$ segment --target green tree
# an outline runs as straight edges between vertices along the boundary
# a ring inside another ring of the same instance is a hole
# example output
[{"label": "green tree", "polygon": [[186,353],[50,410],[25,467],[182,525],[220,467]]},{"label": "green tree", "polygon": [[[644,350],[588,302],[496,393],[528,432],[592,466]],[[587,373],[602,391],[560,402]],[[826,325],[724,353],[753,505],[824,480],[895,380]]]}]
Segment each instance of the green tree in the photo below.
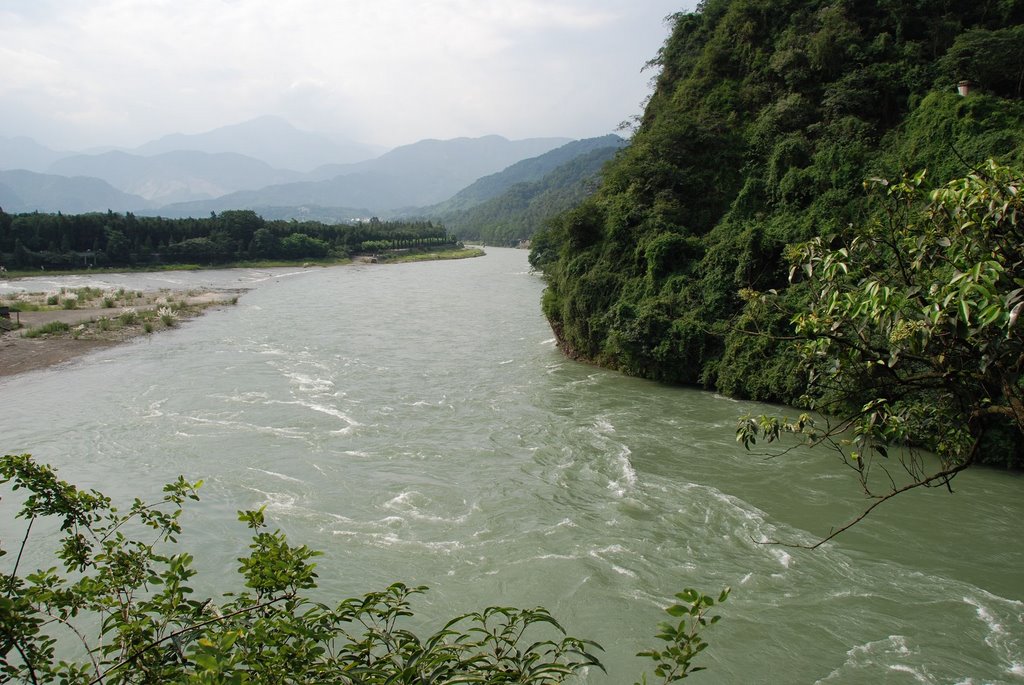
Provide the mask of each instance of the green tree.
[{"label": "green tree", "polygon": [[329,245],[323,241],[301,233],[292,233],[281,240],[280,247],[280,252],[287,258],[293,259],[310,258],[322,258],[328,255],[329,249]]},{"label": "green tree", "polygon": [[[827,416],[823,425],[806,415],[794,420],[764,417],[743,420],[737,438],[749,447],[758,439],[777,440],[785,431],[801,434],[809,444],[831,446],[858,474],[865,491],[873,500],[868,511],[897,494],[919,487],[948,487],[957,474],[995,452],[1012,464],[1022,465],[1021,444],[1024,437],[1024,332],[1019,322],[1024,302],[1024,180],[1020,171],[990,163],[972,173],[927,193],[924,172],[892,184],[878,179],[870,183],[883,190],[887,210],[876,220],[845,237],[815,238],[792,249],[791,280],[804,280],[811,293],[809,307],[793,316],[796,350],[809,380],[805,404]],[[932,449],[940,459],[937,466],[921,449]],[[885,478],[871,480],[873,469],[883,470]],[[910,480],[895,477],[895,470],[905,471]]]},{"label": "green tree", "polygon": [[[651,65],[659,68],[655,88],[630,143],[603,169],[601,186],[581,209],[556,217],[532,240],[533,262],[546,278],[545,310],[561,349],[600,365],[662,381],[697,384],[739,397],[792,404],[802,394],[801,379],[789,372],[792,356],[786,346],[752,335],[788,331],[788,323],[738,293],[776,289],[794,307],[808,306],[806,282],[789,288],[784,246],[842,231],[849,223],[862,224],[872,210],[859,184],[869,176],[895,177],[908,169],[929,168],[932,182],[943,183],[991,156],[1019,167],[1024,149],[1024,103],[1020,95],[1023,5],[1020,1],[968,4],[937,0],[868,2],[864,0],[709,0],[672,17],[672,33]],[[969,98],[957,96],[954,85],[961,78],[974,79],[978,86]],[[585,297],[597,282],[616,286],[607,297]]]},{"label": "green tree", "polygon": [[127,264],[130,258],[130,250],[131,246],[129,240],[121,229],[109,226],[104,226],[105,237],[106,241],[104,250],[107,256],[112,262],[120,264]]},{"label": "green tree", "polygon": [[250,250],[253,256],[264,258],[275,256],[279,253],[280,247],[280,240],[273,232],[266,228],[259,228],[254,234],[250,246]]},{"label": "green tree", "polygon": [[969,80],[976,88],[1010,98],[1024,98],[1024,24],[996,30],[977,29],[961,34],[939,62],[940,84],[949,89],[961,80]]},{"label": "green tree", "polygon": [[16,267],[25,268],[31,266],[31,255],[23,243],[20,238],[15,240],[14,249],[12,256],[12,266]]}]

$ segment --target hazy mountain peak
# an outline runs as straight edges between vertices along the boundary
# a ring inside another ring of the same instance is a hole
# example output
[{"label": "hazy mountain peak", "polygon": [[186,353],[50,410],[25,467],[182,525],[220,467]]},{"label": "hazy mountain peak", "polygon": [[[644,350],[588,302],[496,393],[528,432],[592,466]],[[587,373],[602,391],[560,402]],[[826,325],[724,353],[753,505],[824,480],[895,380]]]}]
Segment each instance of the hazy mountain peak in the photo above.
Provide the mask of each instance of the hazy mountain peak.
[{"label": "hazy mountain peak", "polygon": [[276,169],[259,159],[233,152],[214,153],[190,150],[175,150],[168,152],[146,156],[118,151],[113,151],[92,155],[76,155],[59,160],[48,167],[47,172],[67,176],[88,176],[102,179],[122,191],[162,203],[178,202],[215,197],[237,191],[297,180],[301,175],[297,172]]},{"label": "hazy mountain peak", "polygon": [[266,115],[239,123],[220,127],[203,133],[191,134],[173,133],[144,144],[134,150],[136,154],[151,155],[181,150],[190,150],[211,153],[236,153],[261,160],[273,167],[299,171],[309,171],[324,164],[357,162],[374,157],[378,150],[370,146],[352,142],[339,142],[320,134],[300,130],[281,117]]},{"label": "hazy mountain peak", "polygon": [[323,207],[364,207],[375,213],[434,204],[448,197],[481,176],[493,173],[525,158],[536,156],[572,140],[565,138],[540,138],[512,141],[496,134],[477,138],[460,138],[449,140],[424,140],[397,148],[377,158],[354,164],[325,166],[308,175],[306,181],[265,187],[257,190],[234,193],[214,200],[178,205],[173,210],[181,215],[201,216],[212,211],[241,208],[314,206]]},{"label": "hazy mountain peak", "polygon": [[0,169],[12,170],[21,169],[38,172],[44,171],[48,166],[68,153],[53,150],[26,136],[6,137],[0,136]]},{"label": "hazy mountain peak", "polygon": [[121,192],[100,179],[80,176],[70,177],[42,174],[21,170],[9,171],[0,171],[0,198],[5,212],[14,213],[33,211],[79,213],[95,211],[124,211],[137,210],[147,207],[149,203],[141,197]]}]

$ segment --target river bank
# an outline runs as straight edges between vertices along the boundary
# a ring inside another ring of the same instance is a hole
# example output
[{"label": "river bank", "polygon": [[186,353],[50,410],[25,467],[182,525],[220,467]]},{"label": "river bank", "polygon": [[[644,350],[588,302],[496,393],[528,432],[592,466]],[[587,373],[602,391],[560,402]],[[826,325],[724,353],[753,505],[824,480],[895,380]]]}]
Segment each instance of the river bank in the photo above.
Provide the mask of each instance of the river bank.
[{"label": "river bank", "polygon": [[167,289],[148,293],[133,291],[107,291],[89,287],[48,292],[26,292],[0,298],[0,308],[8,308],[10,319],[0,319],[0,377],[8,376],[58,365],[86,354],[142,336],[174,328],[185,320],[196,317],[211,307],[224,306],[236,303],[241,291],[176,291]]},{"label": "river bank", "polygon": [[[0,271],[0,277],[10,279],[33,278],[44,276],[55,277],[88,274],[156,273],[161,272],[241,269],[265,269],[300,266],[298,262],[283,260],[272,260],[264,259],[204,265],[187,263],[177,264],[152,264],[141,266],[90,267],[86,270],[76,269],[27,270],[23,269],[7,269]],[[454,247],[449,249],[403,248],[372,253],[356,254],[349,258],[302,260],[302,268],[342,266],[354,263],[398,263],[470,258],[485,255],[482,246],[471,245],[466,247]]]},{"label": "river bank", "polygon": [[[58,280],[38,285],[39,273],[9,273],[7,285],[30,284],[4,294],[0,289],[0,308],[9,308],[11,319],[0,319],[0,378],[63,364],[84,355],[146,335],[174,328],[181,322],[199,315],[209,308],[233,304],[248,288],[185,289],[163,288],[150,292],[94,287],[55,286],[64,277],[78,278],[99,277],[128,273],[166,276],[173,273],[173,269],[164,268],[154,271],[129,271],[99,270],[47,273],[45,277]],[[395,250],[343,262],[290,264],[278,262],[264,262],[233,266],[239,270],[273,271],[282,268],[295,267],[304,271],[316,266],[343,266],[355,264],[387,264],[470,258],[485,255],[479,247],[453,250]],[[187,265],[177,271],[195,271],[201,268]]]}]

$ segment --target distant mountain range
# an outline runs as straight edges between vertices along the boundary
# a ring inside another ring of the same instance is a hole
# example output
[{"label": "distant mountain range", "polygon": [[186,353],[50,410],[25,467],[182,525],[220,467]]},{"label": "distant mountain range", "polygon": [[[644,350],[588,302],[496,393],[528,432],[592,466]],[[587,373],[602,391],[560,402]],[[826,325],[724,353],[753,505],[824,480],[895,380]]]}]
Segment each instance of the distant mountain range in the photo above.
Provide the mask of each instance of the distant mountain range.
[{"label": "distant mountain range", "polygon": [[299,130],[280,117],[264,116],[242,123],[218,128],[204,133],[188,135],[177,133],[146,143],[131,151],[140,155],[147,156],[186,150],[210,153],[234,153],[261,160],[276,168],[307,172],[327,164],[358,162],[376,157],[386,149],[349,141],[340,142],[323,135]]},{"label": "distant mountain range", "polygon": [[617,136],[611,135],[574,142],[536,158],[521,162],[498,174],[483,178],[440,205],[428,209],[428,215],[441,221],[450,231],[464,239],[479,240],[492,245],[513,244],[532,237],[550,217],[575,206],[595,191],[599,182],[598,176],[602,168],[628,142]]},{"label": "distant mountain range", "polygon": [[162,207],[159,212],[168,216],[198,216],[227,209],[255,209],[261,206],[322,206],[367,207],[373,214],[388,214],[404,208],[419,207],[441,202],[482,176],[496,172],[525,158],[538,155],[565,144],[570,139],[556,138],[541,138],[512,141],[493,135],[480,138],[459,138],[445,141],[426,140],[397,148],[375,159],[354,164],[323,167],[309,175],[313,180],[277,185],[233,193],[211,200],[174,204]]},{"label": "distant mountain range", "polygon": [[124,192],[137,195],[158,204],[213,198],[247,188],[258,188],[273,184],[296,180],[303,176],[299,172],[277,169],[261,160],[231,152],[214,153],[186,150],[180,150],[147,156],[116,151],[93,155],[77,155],[63,158],[51,164],[46,172],[66,176],[89,176],[101,179]]},{"label": "distant mountain range", "polygon": [[76,153],[55,151],[27,137],[22,136],[10,138],[0,136],[0,170],[12,170],[19,169],[42,173],[46,171],[50,165],[63,158]]},{"label": "distant mountain range", "polygon": [[[151,206],[144,198],[122,192],[103,180],[89,177],[69,177],[37,173],[25,170],[0,170],[0,206],[6,213],[17,213],[37,211],[62,211],[66,213],[104,212],[109,210],[118,212],[139,211]],[[59,207],[53,208],[54,201],[59,199]]]},{"label": "distant mountain range", "polygon": [[368,146],[335,142],[323,136],[298,130],[280,118],[265,117],[196,135],[172,134],[130,150],[117,149],[89,154],[54,151],[27,138],[0,138],[0,202],[5,212],[43,211],[48,212],[124,211],[172,217],[202,216],[231,209],[253,209],[267,217],[340,221],[371,216],[425,215],[457,219],[458,214],[500,196],[517,184],[536,183],[563,165],[599,149],[613,150],[624,143],[617,135],[578,141],[565,138],[537,138],[513,141],[497,135],[446,140],[422,140],[367,159],[373,152]]}]

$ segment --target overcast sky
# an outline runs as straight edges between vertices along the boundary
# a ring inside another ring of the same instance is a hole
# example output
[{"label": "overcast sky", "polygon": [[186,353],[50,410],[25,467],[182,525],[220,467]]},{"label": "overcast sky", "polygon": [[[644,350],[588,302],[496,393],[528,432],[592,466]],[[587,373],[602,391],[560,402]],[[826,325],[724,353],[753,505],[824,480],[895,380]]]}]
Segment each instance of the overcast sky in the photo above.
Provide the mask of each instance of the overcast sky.
[{"label": "overcast sky", "polygon": [[346,139],[390,147],[422,139],[499,134],[511,138],[542,136],[590,137],[612,132],[619,122],[639,112],[653,71],[640,72],[667,37],[666,15],[695,6],[697,0],[0,0],[0,136],[27,135],[50,147],[76,149],[100,145],[134,146],[171,132],[195,133],[269,114],[282,116],[298,127]]}]

